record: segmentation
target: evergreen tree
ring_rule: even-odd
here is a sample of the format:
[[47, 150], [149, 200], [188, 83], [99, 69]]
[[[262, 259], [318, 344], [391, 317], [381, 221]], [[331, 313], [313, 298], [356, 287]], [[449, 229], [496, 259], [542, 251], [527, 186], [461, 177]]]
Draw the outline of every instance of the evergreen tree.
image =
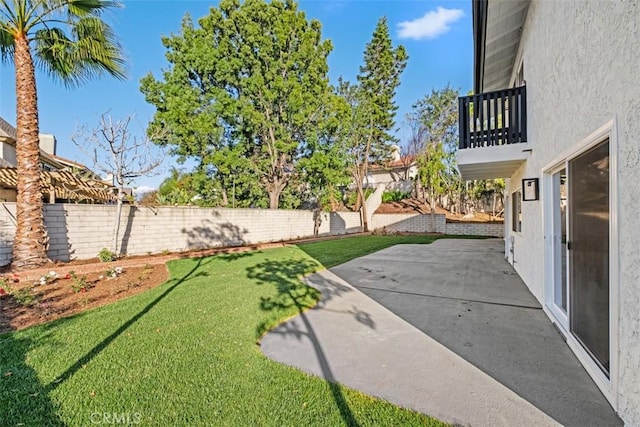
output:
[[388, 151], [388, 144], [398, 142], [397, 138], [392, 134], [395, 123], [395, 117], [398, 107], [394, 100], [395, 94], [400, 82], [400, 76], [406, 66], [408, 58], [405, 48], [401, 45], [393, 48], [386, 17], [382, 17], [378, 22], [371, 40], [366, 46], [364, 53], [364, 62], [357, 77], [363, 95], [370, 108], [370, 132], [372, 141], [371, 148], [374, 152], [382, 150]]
[[352, 175], [356, 184], [357, 196], [356, 209], [362, 208], [364, 231], [368, 231], [368, 214], [364, 200], [363, 180], [367, 176], [369, 163], [382, 163], [390, 156], [390, 145], [399, 141], [392, 133], [395, 125], [395, 114], [398, 108], [394, 100], [395, 93], [400, 83], [400, 76], [406, 65], [408, 56], [403, 46], [393, 47], [386, 18], [382, 17], [378, 22], [371, 40], [366, 46], [364, 53], [364, 64], [360, 67], [357, 85], [352, 85], [347, 82], [340, 82], [338, 91], [346, 100], [351, 112], [349, 116], [350, 130], [348, 148]]

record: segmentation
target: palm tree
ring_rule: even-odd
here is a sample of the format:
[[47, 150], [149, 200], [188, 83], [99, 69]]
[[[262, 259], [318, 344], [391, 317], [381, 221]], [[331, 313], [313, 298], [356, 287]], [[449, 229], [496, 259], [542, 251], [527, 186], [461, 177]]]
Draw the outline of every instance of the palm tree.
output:
[[14, 243], [12, 267], [19, 269], [43, 265], [47, 260], [47, 238], [43, 217], [43, 202], [40, 178], [38, 108], [34, 62], [48, 74], [68, 86], [75, 86], [95, 76], [106, 73], [121, 79], [125, 77], [122, 50], [112, 30], [100, 17], [103, 12], [120, 5], [116, 2], [101, 0], [0, 0], [0, 56], [3, 61], [13, 61], [16, 75], [16, 123], [17, 127], [16, 150], [18, 174], [17, 191], [17, 225]]

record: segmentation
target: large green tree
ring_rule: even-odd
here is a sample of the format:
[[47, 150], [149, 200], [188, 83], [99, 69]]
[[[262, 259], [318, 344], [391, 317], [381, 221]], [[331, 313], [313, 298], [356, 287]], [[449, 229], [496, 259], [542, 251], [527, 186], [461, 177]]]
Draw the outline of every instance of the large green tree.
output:
[[[319, 21], [308, 21], [292, 0], [266, 2], [261, 0], [222, 0], [217, 8], [211, 8], [209, 15], [199, 19], [197, 28], [188, 16], [183, 20], [181, 33], [163, 38], [169, 64], [160, 80], [148, 74], [141, 82], [141, 89], [148, 101], [157, 108], [150, 129], [159, 128], [168, 131], [167, 137], [156, 142], [172, 147], [176, 154], [196, 159], [203, 166], [209, 166], [224, 185], [224, 191], [229, 193], [230, 173], [254, 176], [268, 195], [270, 208], [278, 208], [281, 195], [291, 180], [302, 147], [321, 116], [320, 112], [329, 89], [327, 57], [332, 48], [330, 42], [321, 40], [321, 30]], [[215, 155], [216, 151], [233, 153], [233, 157]]]
[[357, 78], [364, 96], [370, 106], [370, 115], [372, 124], [369, 129], [372, 139], [373, 147], [385, 144], [398, 142], [397, 138], [392, 134], [395, 126], [395, 114], [398, 108], [394, 99], [396, 91], [400, 83], [400, 76], [406, 66], [408, 58], [405, 48], [401, 45], [394, 48], [390, 36], [386, 17], [382, 17], [378, 22], [372, 36], [371, 40], [366, 46], [364, 53], [364, 63], [360, 68]]
[[323, 117], [306, 142], [304, 155], [298, 163], [299, 179], [304, 185], [310, 199], [314, 201], [314, 207], [319, 210], [335, 211], [341, 207], [343, 194], [351, 180], [344, 133], [346, 128], [349, 124], [349, 106], [342, 97], [334, 93], [329, 93], [322, 110]]
[[337, 91], [345, 100], [349, 107], [346, 121], [345, 134], [351, 173], [356, 185], [357, 195], [356, 209], [362, 208], [363, 230], [368, 231], [368, 214], [364, 200], [363, 182], [368, 172], [369, 163], [383, 163], [391, 153], [390, 145], [399, 141], [393, 134], [395, 123], [395, 115], [398, 107], [394, 100], [395, 94], [400, 82], [400, 76], [406, 66], [408, 56], [403, 46], [393, 47], [386, 18], [384, 17], [378, 21], [370, 42], [366, 45], [364, 53], [364, 62], [359, 71], [357, 84], [340, 81]]
[[16, 125], [17, 129], [16, 150], [18, 174], [17, 191], [17, 224], [13, 250], [12, 266], [17, 269], [43, 265], [47, 260], [47, 239], [43, 216], [43, 202], [40, 178], [39, 140], [39, 127], [35, 67], [34, 62], [41, 66], [46, 73], [71, 87], [97, 75], [107, 73], [119, 78], [124, 78], [124, 65], [120, 47], [111, 29], [100, 17], [103, 12], [118, 5], [114, 1], [95, 0], [1, 0], [0, 5], [0, 55], [4, 61], [13, 61], [16, 78]]

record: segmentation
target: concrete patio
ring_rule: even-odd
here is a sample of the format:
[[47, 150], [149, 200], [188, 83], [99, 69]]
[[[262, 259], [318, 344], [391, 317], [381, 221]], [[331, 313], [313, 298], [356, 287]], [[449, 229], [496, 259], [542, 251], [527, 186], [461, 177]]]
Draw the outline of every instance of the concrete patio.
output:
[[311, 373], [452, 423], [463, 425], [535, 425], [616, 426], [622, 423], [543, 312], [539, 304], [504, 258], [502, 240], [471, 240], [443, 239], [428, 245], [400, 245], [360, 258], [307, 278], [308, 283], [322, 291], [323, 298], [317, 307], [279, 326], [262, 339], [262, 350], [268, 357]]

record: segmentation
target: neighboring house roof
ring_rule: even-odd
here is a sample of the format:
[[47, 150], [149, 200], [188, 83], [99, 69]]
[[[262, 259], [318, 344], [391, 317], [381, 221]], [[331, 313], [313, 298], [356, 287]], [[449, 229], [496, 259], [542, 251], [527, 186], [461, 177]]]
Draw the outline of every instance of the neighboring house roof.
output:
[[399, 169], [408, 168], [414, 165], [416, 156], [412, 155], [404, 156], [397, 160], [392, 161], [386, 163], [382, 165], [376, 164], [370, 164], [370, 171], [387, 171], [393, 169]]
[[[40, 147], [40, 154], [41, 160], [54, 167], [57, 169], [64, 169], [69, 166], [84, 171], [91, 173], [94, 176], [98, 176], [85, 165], [65, 158], [45, 151]], [[17, 136], [17, 132], [14, 127], [1, 117], [0, 118], [0, 137], [4, 137], [5, 142], [15, 146]], [[0, 167], [13, 167], [16, 165], [12, 165], [0, 158]]]
[[86, 165], [67, 159], [58, 155], [52, 155], [52, 157], [61, 163], [70, 165], [70, 166], [82, 169], [87, 169]]
[[59, 163], [66, 168], [70, 168], [76, 170], [78, 170], [85, 175], [94, 179], [98, 179], [102, 180], [99, 175], [94, 172], [85, 165], [81, 163], [73, 161], [57, 155], [51, 155], [51, 157]]
[[[85, 165], [45, 151], [40, 149], [40, 161], [52, 167], [53, 171], [40, 170], [44, 194], [50, 194], [53, 187], [55, 199], [80, 200], [108, 201], [114, 199], [113, 186], [105, 182]], [[0, 186], [7, 188], [17, 188], [17, 170], [15, 166], [0, 157]], [[0, 140], [11, 145], [15, 146], [17, 134], [16, 129], [10, 124], [0, 117]]]
[[7, 137], [15, 141], [17, 137], [17, 132], [15, 128], [1, 117], [0, 118], [0, 137]]
[[[17, 133], [16, 129], [9, 123], [0, 116], [0, 140], [14, 146], [16, 145]], [[53, 166], [60, 168], [62, 166], [55, 161], [54, 156], [40, 149], [40, 154], [41, 160], [45, 161]], [[10, 164], [3, 159], [1, 159], [0, 166], [4, 167], [8, 166], [13, 168], [15, 165]]]

